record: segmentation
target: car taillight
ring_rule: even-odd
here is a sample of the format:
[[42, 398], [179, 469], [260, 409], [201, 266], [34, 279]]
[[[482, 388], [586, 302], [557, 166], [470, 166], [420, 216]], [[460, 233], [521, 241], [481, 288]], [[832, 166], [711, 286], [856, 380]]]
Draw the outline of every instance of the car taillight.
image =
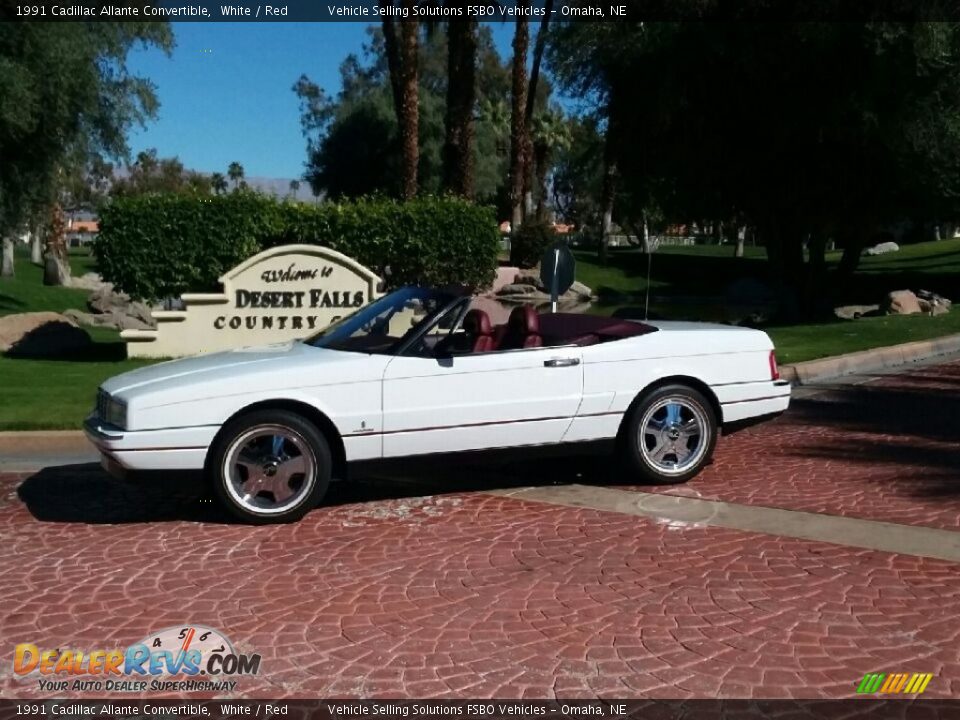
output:
[[769, 352], [769, 365], [770, 369], [771, 379], [773, 381], [779, 380], [780, 376], [777, 364], [777, 362], [774, 349]]

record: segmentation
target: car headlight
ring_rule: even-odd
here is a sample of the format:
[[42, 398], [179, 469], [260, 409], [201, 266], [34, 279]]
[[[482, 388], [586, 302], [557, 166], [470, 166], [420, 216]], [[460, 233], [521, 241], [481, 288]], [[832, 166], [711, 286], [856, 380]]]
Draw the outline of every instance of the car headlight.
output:
[[102, 390], [99, 390], [97, 400], [97, 416], [102, 420], [109, 424], [125, 429], [127, 421], [127, 406], [125, 402], [111, 396]]

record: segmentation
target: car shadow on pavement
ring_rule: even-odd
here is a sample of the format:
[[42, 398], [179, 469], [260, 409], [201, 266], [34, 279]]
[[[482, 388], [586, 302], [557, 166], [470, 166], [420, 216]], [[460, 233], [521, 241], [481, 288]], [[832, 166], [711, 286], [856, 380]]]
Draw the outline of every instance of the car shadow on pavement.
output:
[[[211, 523], [233, 523], [233, 519], [212, 498], [200, 473], [144, 473], [131, 480], [114, 479], [94, 463], [49, 466], [26, 478], [17, 489], [17, 495], [37, 521], [112, 524], [179, 521]], [[472, 454], [468, 460], [444, 458], [407, 459], [355, 470], [348, 481], [333, 481], [320, 507], [332, 507], [375, 501], [540, 485], [612, 483], [609, 458], [590, 455], [581, 455], [510, 461], [491, 460]]]
[[197, 473], [166, 473], [140, 477], [135, 481], [115, 479], [102, 470], [97, 463], [54, 466], [44, 468], [24, 480], [17, 490], [18, 496], [35, 518], [42, 521], [105, 524], [170, 521], [229, 522], [228, 518], [204, 491], [204, 484]]

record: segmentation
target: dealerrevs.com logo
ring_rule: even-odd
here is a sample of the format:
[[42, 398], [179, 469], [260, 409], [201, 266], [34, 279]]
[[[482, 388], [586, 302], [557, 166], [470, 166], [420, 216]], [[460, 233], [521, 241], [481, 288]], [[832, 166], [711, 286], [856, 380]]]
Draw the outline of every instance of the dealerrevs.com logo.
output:
[[261, 655], [238, 653], [229, 639], [217, 630], [199, 624], [167, 628], [125, 648], [84, 650], [72, 649], [45, 649], [30, 643], [17, 644], [14, 651], [13, 668], [15, 676], [37, 680], [39, 690], [52, 692], [73, 691], [95, 692], [196, 691], [233, 691], [237, 685], [236, 677], [259, 674]]

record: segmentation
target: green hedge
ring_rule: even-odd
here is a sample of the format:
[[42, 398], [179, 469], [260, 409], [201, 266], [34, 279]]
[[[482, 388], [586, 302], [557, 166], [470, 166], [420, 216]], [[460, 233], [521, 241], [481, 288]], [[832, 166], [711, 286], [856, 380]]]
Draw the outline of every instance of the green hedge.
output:
[[218, 289], [217, 278], [230, 268], [259, 251], [277, 245], [302, 243], [322, 245], [346, 254], [384, 276], [391, 287], [407, 284], [447, 285], [452, 283], [479, 286], [490, 284], [496, 267], [499, 239], [493, 210], [453, 198], [421, 198], [406, 202], [372, 199], [343, 203], [314, 204], [283, 202], [258, 194], [242, 192], [219, 196], [155, 195], [114, 199], [101, 210], [101, 232], [93, 248], [102, 277], [135, 298], [153, 299]]

